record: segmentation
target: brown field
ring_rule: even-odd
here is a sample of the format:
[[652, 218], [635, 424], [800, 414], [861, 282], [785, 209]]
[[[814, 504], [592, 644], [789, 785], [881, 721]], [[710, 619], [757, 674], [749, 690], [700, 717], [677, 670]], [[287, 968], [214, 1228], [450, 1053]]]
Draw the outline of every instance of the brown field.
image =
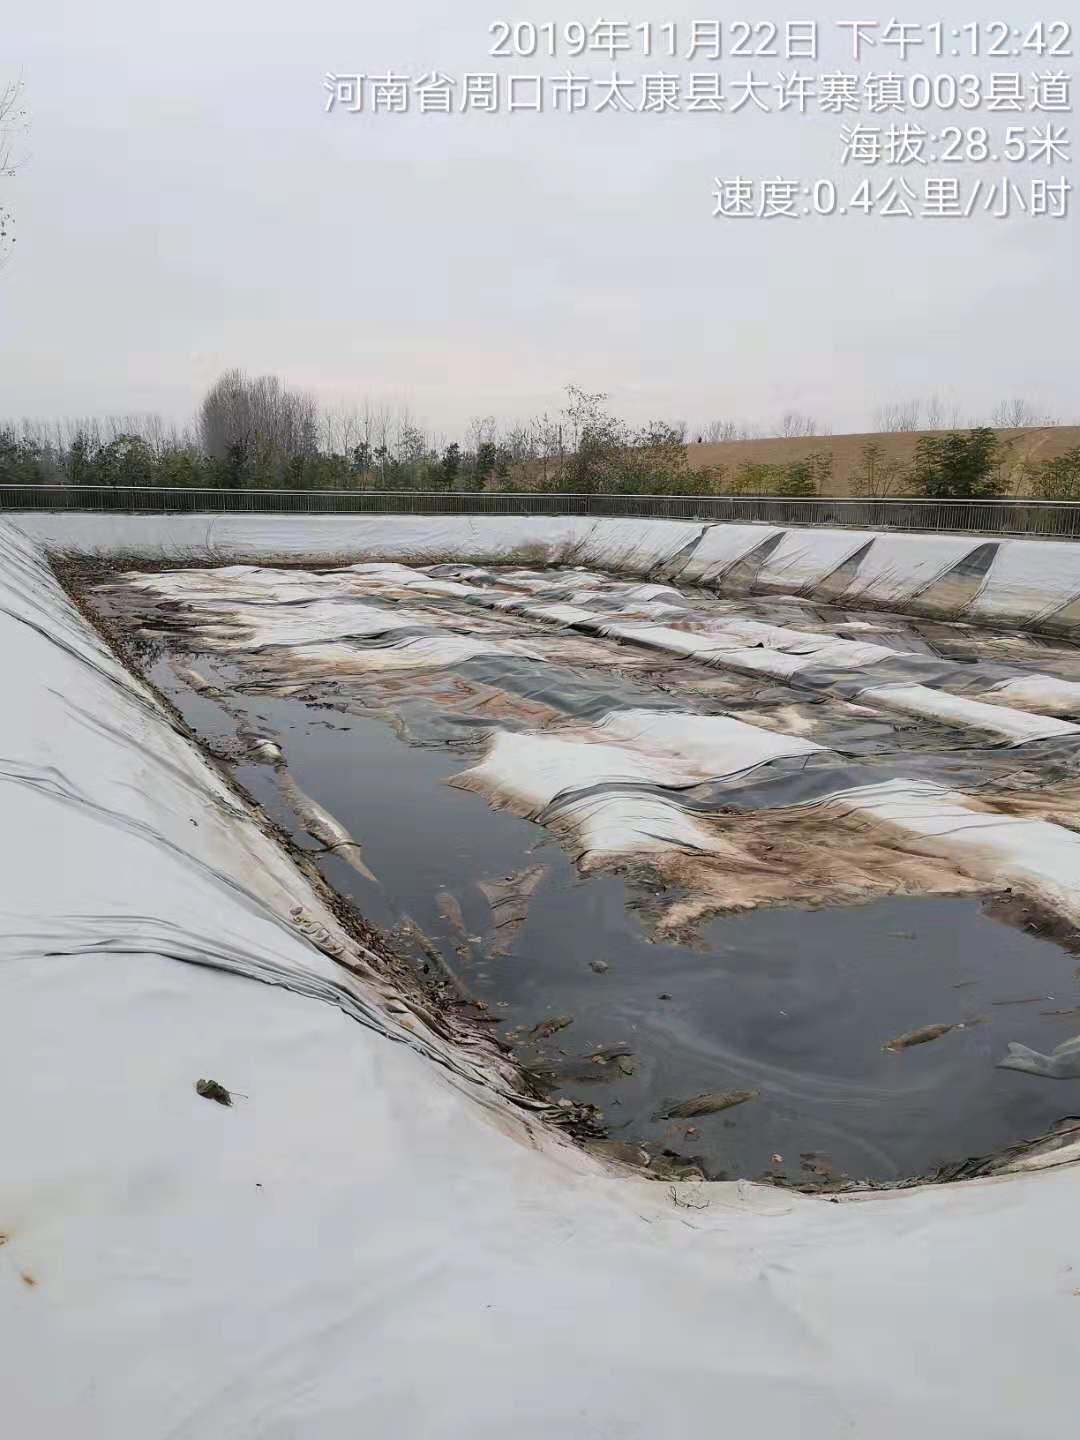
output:
[[[866, 472], [865, 449], [869, 443], [880, 447], [883, 461], [902, 468], [889, 490], [879, 487], [877, 493], [900, 495], [912, 493], [902, 473], [911, 465], [920, 436], [931, 432], [887, 432], [723, 442], [712, 444], [692, 444], [688, 447], [690, 468], [700, 469], [715, 465], [724, 467], [724, 490], [744, 463], [772, 465], [789, 463], [814, 454], [831, 454], [834, 460], [832, 478], [822, 486], [820, 493], [834, 497], [867, 494], [863, 478]], [[1005, 470], [1011, 493], [1022, 494], [1030, 492], [1029, 467], [1080, 446], [1080, 426], [1057, 426], [997, 431], [1007, 455]]]

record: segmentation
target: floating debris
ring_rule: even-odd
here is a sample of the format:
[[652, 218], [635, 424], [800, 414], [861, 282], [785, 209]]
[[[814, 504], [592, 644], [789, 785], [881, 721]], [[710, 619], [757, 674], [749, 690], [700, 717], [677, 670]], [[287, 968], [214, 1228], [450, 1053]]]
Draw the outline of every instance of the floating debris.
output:
[[283, 797], [291, 807], [308, 834], [320, 841], [366, 879], [375, 884], [380, 883], [361, 858], [361, 847], [340, 822], [327, 810], [301, 790], [283, 766], [276, 769], [276, 780]]
[[195, 1085], [196, 1092], [201, 1096], [212, 1100], [223, 1106], [232, 1107], [232, 1093], [218, 1082], [212, 1079], [200, 1078]]
[[649, 1152], [641, 1146], [627, 1141], [608, 1139], [600, 1139], [587, 1142], [587, 1148], [599, 1156], [635, 1168], [644, 1168], [649, 1166], [650, 1162]]
[[624, 1046], [600, 1048], [591, 1054], [589, 1058], [592, 1064], [606, 1070], [610, 1068], [627, 1078], [633, 1076], [636, 1072], [636, 1064], [630, 1051]]
[[470, 950], [469, 942], [461, 906], [456, 896], [445, 890], [440, 890], [436, 896], [436, 907], [441, 915], [449, 924], [454, 931], [459, 941], [459, 949]]
[[546, 1039], [569, 1027], [573, 1022], [573, 1018], [564, 1016], [544, 1021], [534, 1027], [527, 1033], [531, 1039]]
[[1045, 1055], [1017, 1042], [1011, 1042], [1008, 1048], [1009, 1052], [1006, 1058], [1000, 1061], [997, 1068], [1013, 1069], [1026, 1073], [1055, 1079], [1080, 1079], [1080, 1035], [1062, 1043], [1049, 1055]]
[[964, 1028], [961, 1024], [936, 1024], [923, 1027], [899, 1036], [887, 1042], [883, 1049], [892, 1052], [924, 1044], [939, 1039], [957, 1029]]
[[752, 1100], [759, 1098], [760, 1092], [755, 1089], [729, 1092], [709, 1092], [682, 1102], [670, 1102], [665, 1104], [658, 1113], [658, 1118], [663, 1120], [678, 1119], [690, 1119], [722, 1112]]
[[634, 1076], [637, 1071], [636, 1060], [627, 1045], [599, 1047], [586, 1056], [578, 1057], [557, 1064], [541, 1066], [536, 1072], [549, 1082], [560, 1086], [588, 1084], [610, 1083]]
[[479, 888], [487, 899], [491, 908], [495, 940], [490, 952], [493, 957], [505, 954], [511, 949], [516, 932], [527, 916], [530, 899], [546, 872], [544, 866], [537, 866], [509, 875], [501, 880], [486, 880], [479, 882]]
[[247, 758], [257, 763], [264, 763], [277, 767], [283, 765], [284, 761], [283, 751], [278, 744], [264, 737], [250, 735], [240, 732], [239, 737], [247, 746], [248, 753]]
[[215, 695], [220, 694], [219, 688], [194, 668], [174, 665], [176, 676], [199, 694]]

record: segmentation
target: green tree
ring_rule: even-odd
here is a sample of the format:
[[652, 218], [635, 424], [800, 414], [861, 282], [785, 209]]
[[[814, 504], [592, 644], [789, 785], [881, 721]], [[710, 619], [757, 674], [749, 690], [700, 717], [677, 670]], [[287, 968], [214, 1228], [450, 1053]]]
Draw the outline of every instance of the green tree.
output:
[[81, 432], [76, 434], [69, 445], [64, 469], [67, 480], [72, 484], [81, 484], [85, 485], [101, 483], [96, 474], [96, 448], [88, 436]]
[[832, 474], [833, 460], [831, 452], [817, 452], [779, 467], [774, 493], [787, 497], [810, 497], [818, 494], [821, 487]]
[[168, 488], [199, 488], [213, 483], [208, 466], [203, 457], [196, 450], [180, 447], [170, 447], [163, 452], [157, 461], [156, 472], [156, 484]]
[[450, 444], [445, 448], [440, 464], [442, 488], [449, 490], [454, 488], [462, 469], [462, 459], [460, 445], [455, 442]]
[[951, 432], [941, 435], [924, 435], [917, 443], [913, 477], [916, 491], [929, 499], [984, 499], [999, 496], [1005, 487], [999, 468], [1001, 446], [995, 432], [987, 427], [977, 427], [966, 433]]
[[487, 481], [494, 475], [497, 462], [497, 447], [494, 441], [486, 440], [478, 444], [475, 460], [475, 473], [480, 488], [484, 488]]
[[1034, 493], [1040, 498], [1048, 500], [1071, 501], [1080, 500], [1080, 445], [1067, 452], [1044, 463], [1035, 478]]
[[132, 434], [120, 434], [102, 447], [97, 456], [97, 467], [101, 478], [100, 483], [121, 487], [148, 487], [154, 484], [155, 476], [155, 457], [149, 446], [140, 436]]
[[11, 427], [0, 429], [0, 483], [28, 485], [47, 483], [51, 477], [49, 472], [48, 457], [40, 447], [27, 438], [18, 436]]
[[760, 462], [745, 460], [740, 463], [730, 483], [729, 493], [736, 496], [747, 495], [767, 495], [773, 493], [779, 481], [779, 467]]

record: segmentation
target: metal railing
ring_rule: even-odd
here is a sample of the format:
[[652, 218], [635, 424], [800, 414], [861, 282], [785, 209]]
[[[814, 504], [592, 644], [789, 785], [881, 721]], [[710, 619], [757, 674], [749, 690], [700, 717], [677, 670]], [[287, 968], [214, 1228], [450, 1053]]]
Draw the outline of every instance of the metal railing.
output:
[[1, 484], [0, 511], [75, 511], [167, 514], [188, 513], [235, 513], [329, 515], [544, 515], [674, 519], [709, 522], [735, 522], [787, 526], [972, 533], [1080, 539], [1080, 503], [1021, 500], [933, 500], [906, 498], [793, 498], [608, 494], [310, 490], [150, 488]]

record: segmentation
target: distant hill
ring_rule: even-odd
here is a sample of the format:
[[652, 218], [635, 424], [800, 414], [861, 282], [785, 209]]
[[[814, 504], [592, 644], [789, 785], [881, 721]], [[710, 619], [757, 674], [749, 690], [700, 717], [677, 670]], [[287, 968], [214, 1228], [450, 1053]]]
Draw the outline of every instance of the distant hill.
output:
[[[942, 432], [894, 432], [765, 439], [688, 445], [689, 463], [694, 470], [716, 465], [725, 467], [725, 489], [743, 464], [766, 465], [786, 464], [814, 454], [832, 454], [833, 474], [820, 493], [832, 496], [852, 496], [866, 493], [864, 478], [866, 471], [865, 449], [871, 444], [881, 448], [881, 467], [887, 472], [891, 466], [899, 472], [890, 490], [885, 491], [879, 486], [876, 492], [903, 496], [912, 492], [900, 473], [910, 467], [921, 435]], [[1006, 467], [1013, 493], [1028, 494], [1024, 465], [1045, 461], [1080, 446], [1080, 425], [997, 430], [998, 438], [1009, 454]]]

